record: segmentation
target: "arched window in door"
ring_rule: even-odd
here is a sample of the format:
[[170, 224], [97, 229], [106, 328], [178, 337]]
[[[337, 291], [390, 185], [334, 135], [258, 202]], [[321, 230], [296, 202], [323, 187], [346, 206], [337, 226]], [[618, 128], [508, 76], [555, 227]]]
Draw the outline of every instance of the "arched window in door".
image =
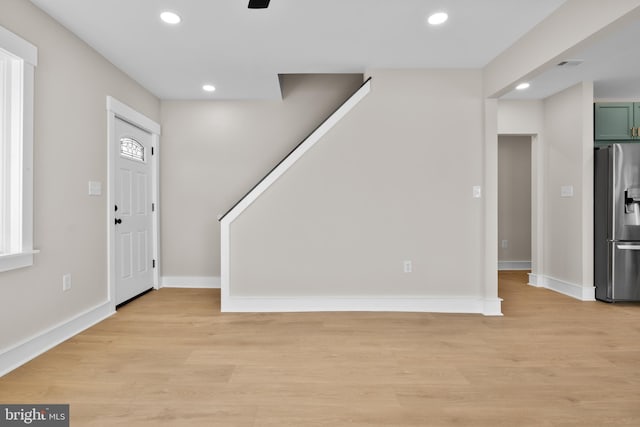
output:
[[134, 139], [128, 137], [124, 137], [120, 139], [120, 156], [133, 160], [143, 162], [145, 161], [145, 151], [144, 146]]

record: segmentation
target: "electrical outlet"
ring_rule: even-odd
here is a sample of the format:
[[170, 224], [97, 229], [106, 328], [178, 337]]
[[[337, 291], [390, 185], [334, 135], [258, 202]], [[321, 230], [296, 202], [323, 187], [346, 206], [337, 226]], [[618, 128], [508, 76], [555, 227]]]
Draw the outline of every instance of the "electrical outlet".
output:
[[408, 260], [403, 261], [404, 273], [411, 273], [412, 271], [412, 261]]
[[501, 243], [501, 247], [504, 249], [508, 248], [508, 240], [502, 240]]
[[65, 292], [71, 289], [71, 274], [69, 273], [63, 275], [63, 291], [65, 291]]

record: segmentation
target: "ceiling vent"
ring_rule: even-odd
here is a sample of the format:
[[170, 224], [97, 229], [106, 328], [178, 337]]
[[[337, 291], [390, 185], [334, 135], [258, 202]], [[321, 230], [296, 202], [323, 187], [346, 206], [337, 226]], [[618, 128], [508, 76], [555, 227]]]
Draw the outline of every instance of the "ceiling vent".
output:
[[248, 8], [253, 9], [263, 9], [268, 7], [269, 5], [270, 0], [249, 0]]
[[583, 63], [584, 61], [585, 60], [577, 59], [569, 59], [571, 60], [566, 60], [561, 62], [556, 65], [559, 67], [574, 67], [579, 65]]

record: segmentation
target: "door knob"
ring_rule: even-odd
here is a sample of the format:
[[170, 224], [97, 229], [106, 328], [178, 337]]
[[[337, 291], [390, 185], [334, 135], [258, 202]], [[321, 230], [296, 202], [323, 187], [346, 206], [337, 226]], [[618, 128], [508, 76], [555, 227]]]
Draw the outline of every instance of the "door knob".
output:
[[122, 219], [116, 218], [115, 221], [116, 226], [117, 224], [121, 224], [122, 223]]

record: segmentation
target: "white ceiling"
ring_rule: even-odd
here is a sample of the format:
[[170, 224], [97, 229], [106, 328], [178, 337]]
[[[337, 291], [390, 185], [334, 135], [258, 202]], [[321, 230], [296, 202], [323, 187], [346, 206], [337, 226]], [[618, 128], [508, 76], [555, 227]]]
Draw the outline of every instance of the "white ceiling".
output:
[[640, 99], [640, 53], [638, 49], [638, 40], [640, 40], [640, 21], [634, 21], [627, 24], [583, 48], [578, 50], [562, 60], [584, 60], [580, 65], [563, 67], [555, 66], [530, 80], [531, 86], [527, 91], [513, 91], [507, 94], [502, 98], [513, 99], [541, 99], [582, 81], [594, 81], [594, 98]]
[[[278, 74], [297, 73], [362, 73], [372, 68], [481, 68], [562, 4], [564, 0], [274, 0], [266, 10], [249, 10], [246, 0], [30, 0], [93, 47], [110, 61], [161, 99], [280, 99]], [[441, 27], [430, 27], [424, 22], [430, 13], [443, 10], [449, 13], [450, 20]], [[169, 26], [160, 21], [159, 13], [165, 10], [174, 10], [184, 19], [178, 26]], [[218, 89], [212, 94], [204, 93], [201, 88], [204, 83], [213, 83]]]

